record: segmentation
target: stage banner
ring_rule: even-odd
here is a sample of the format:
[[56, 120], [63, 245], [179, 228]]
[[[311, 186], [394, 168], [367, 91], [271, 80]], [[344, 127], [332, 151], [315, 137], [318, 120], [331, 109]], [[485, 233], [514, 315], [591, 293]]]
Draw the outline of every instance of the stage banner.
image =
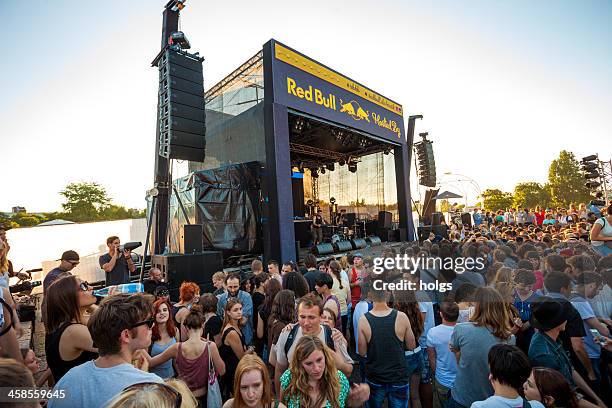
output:
[[396, 143], [406, 143], [403, 119], [403, 111], [402, 106], [292, 49], [273, 40], [272, 44], [272, 72], [274, 84], [274, 101], [293, 109], [356, 129]]

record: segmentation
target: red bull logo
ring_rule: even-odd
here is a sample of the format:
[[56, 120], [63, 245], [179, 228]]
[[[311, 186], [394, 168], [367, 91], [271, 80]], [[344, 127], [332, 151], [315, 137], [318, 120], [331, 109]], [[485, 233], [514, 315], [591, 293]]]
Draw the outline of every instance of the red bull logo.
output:
[[287, 76], [287, 92], [301, 99], [304, 99], [330, 109], [336, 110], [336, 97], [331, 93], [324, 95], [322, 91], [318, 89], [311, 86], [305, 88], [298, 86], [295, 80]]
[[353, 100], [344, 104], [341, 98], [340, 103], [341, 107], [340, 112], [345, 112], [355, 120], [364, 120], [370, 123], [369, 115], [369, 111], [365, 111], [360, 105], [357, 101]]

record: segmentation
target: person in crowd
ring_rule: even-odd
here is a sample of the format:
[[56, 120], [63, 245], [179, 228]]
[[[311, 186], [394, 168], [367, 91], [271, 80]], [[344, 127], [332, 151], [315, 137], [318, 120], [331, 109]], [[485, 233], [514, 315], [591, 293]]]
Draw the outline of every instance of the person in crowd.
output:
[[206, 406], [206, 396], [208, 388], [209, 368], [209, 358], [210, 358], [218, 375], [224, 375], [226, 368], [225, 364], [214, 342], [202, 339], [204, 319], [200, 306], [194, 305], [185, 319], [184, 324], [188, 331], [188, 337], [186, 341], [173, 344], [161, 353], [153, 357], [147, 355], [148, 364], [150, 368], [154, 368], [166, 362], [175, 360], [178, 373], [178, 377], [186, 383], [195, 398], [199, 401], [201, 405]]
[[320, 273], [317, 267], [317, 262], [316, 257], [312, 254], [307, 254], [304, 258], [304, 264], [308, 271], [304, 275], [304, 277], [308, 283], [310, 292], [315, 292], [315, 282]]
[[350, 388], [348, 380], [344, 373], [336, 368], [334, 358], [331, 351], [319, 337], [310, 335], [301, 337], [297, 342], [291, 361], [290, 367], [280, 376], [281, 401], [290, 408], [307, 407], [321, 407], [340, 408], [345, 407]]
[[[397, 291], [393, 293], [393, 308], [398, 311], [404, 313], [408, 318], [415, 339], [421, 339], [425, 330], [425, 313], [423, 313], [413, 291]], [[421, 408], [421, 400], [419, 390], [421, 384], [423, 367], [423, 354], [426, 353], [418, 343], [415, 349], [405, 351], [405, 357], [410, 384], [410, 403], [413, 408]]]
[[573, 389], [579, 388], [599, 406], [605, 407], [605, 404], [601, 400], [573, 367], [570, 359], [564, 350], [558, 335], [565, 329], [567, 320], [563, 305], [554, 299], [549, 297], [544, 296], [535, 300], [532, 306], [532, 324], [537, 330], [532, 338], [529, 350], [529, 359], [534, 367], [545, 367], [553, 369], [561, 373]]
[[361, 317], [359, 323], [358, 349], [361, 356], [365, 358], [365, 367], [366, 381], [370, 388], [370, 395], [368, 406], [374, 408], [381, 408], [385, 399], [391, 407], [408, 407], [408, 400], [409, 382], [408, 369], [404, 355], [404, 349], [414, 350], [417, 345], [408, 317], [403, 313], [389, 307], [387, 303], [389, 299], [390, 293], [382, 290], [373, 290], [369, 292], [373, 303], [373, 308]]
[[457, 373], [455, 379], [455, 384], [448, 402], [448, 408], [461, 407], [468, 407], [474, 402], [484, 400], [494, 393], [488, 378], [489, 372], [487, 354], [491, 347], [496, 344], [514, 344], [515, 340], [510, 331], [508, 310], [501, 295], [493, 288], [484, 287], [478, 289], [474, 297], [475, 305], [474, 313], [469, 322], [456, 324], [449, 344], [457, 359]]
[[282, 279], [282, 285], [283, 289], [292, 290], [295, 294], [297, 298], [304, 296], [309, 292], [309, 288], [308, 283], [301, 273], [292, 271], [285, 274]]
[[335, 361], [336, 365], [345, 375], [350, 376], [353, 368], [353, 361], [348, 354], [346, 342], [341, 332], [330, 328], [321, 324], [320, 318], [323, 311], [323, 306], [321, 300], [313, 294], [308, 294], [298, 300], [297, 310], [298, 324], [292, 327], [290, 331], [284, 331], [280, 334], [275, 346], [272, 346], [274, 352], [270, 359], [271, 363], [274, 362], [275, 368], [275, 389], [280, 389], [280, 378], [289, 365], [294, 353], [297, 341], [303, 336], [310, 335], [319, 337], [333, 352], [332, 355]]
[[150, 294], [155, 295], [156, 291], [158, 291], [158, 288], [163, 287], [168, 288], [164, 281], [164, 277], [162, 271], [156, 267], [152, 267], [148, 273], [148, 278], [143, 282], [144, 286], [144, 292]]
[[43, 300], [41, 306], [41, 310], [43, 322], [46, 322], [46, 312], [47, 294], [49, 287], [58, 277], [71, 274], [71, 271], [79, 264], [80, 260], [78, 253], [72, 250], [68, 250], [63, 253], [60, 259], [60, 263], [58, 266], [47, 273], [43, 281]]
[[[176, 343], [176, 330], [173, 319], [170, 318], [170, 311], [171, 309], [170, 304], [162, 300], [157, 300], [153, 305], [154, 310], [155, 322], [152, 328], [151, 346], [148, 353], [153, 357], [163, 353], [167, 349]], [[154, 367], [150, 367], [150, 372], [156, 374], [163, 379], [171, 378], [175, 376], [174, 366], [174, 360], [169, 360]]]
[[[10, 358], [0, 358], [0, 387], [3, 391], [3, 399], [7, 399], [9, 390], [22, 388], [33, 389], [35, 384], [32, 374], [21, 362]], [[40, 404], [35, 401], [29, 401], [10, 403], [5, 401], [6, 406], [13, 406], [23, 408], [40, 408]]]
[[205, 323], [204, 324], [203, 337], [212, 341], [214, 341], [218, 348], [221, 344], [221, 333], [223, 321], [216, 313], [217, 309], [218, 299], [214, 294], [207, 293], [199, 297], [198, 304], [200, 307], [203, 314]]
[[[588, 299], [596, 316], [609, 326], [612, 326], [612, 265], [606, 269], [602, 268], [601, 272], [603, 286], [599, 293], [592, 298]], [[608, 259], [612, 262], [612, 256], [610, 256], [601, 259]]]
[[264, 272], [263, 269], [263, 264], [261, 260], [257, 259], [256, 259], [252, 261], [251, 266], [251, 273], [256, 276]]
[[172, 380], [165, 383], [140, 383], [129, 386], [118, 395], [108, 404], [107, 408], [194, 408], [198, 407], [197, 401], [185, 384], [179, 380]]
[[230, 274], [225, 279], [226, 292], [220, 296], [217, 306], [217, 315], [221, 317], [225, 320], [226, 312], [226, 305], [230, 299], [235, 298], [239, 301], [242, 307], [241, 310], [241, 315], [244, 319], [244, 324], [242, 327], [242, 331], [244, 338], [245, 345], [249, 345], [252, 343], [253, 335], [252, 317], [253, 313], [253, 304], [251, 296], [247, 293], [239, 289], [240, 283], [240, 278], [238, 274]]
[[184, 341], [186, 338], [187, 330], [182, 327], [182, 323], [187, 315], [188, 315], [193, 304], [198, 302], [200, 294], [200, 288], [196, 283], [184, 281], [179, 288], [179, 302], [178, 302], [172, 306], [172, 317], [175, 323], [178, 333], [179, 341]]
[[474, 285], [470, 283], [464, 283], [454, 290], [454, 299], [457, 304], [459, 308], [459, 312], [458, 323], [468, 322], [474, 312], [475, 307], [474, 300], [475, 295], [478, 288]]
[[55, 381], [59, 381], [70, 369], [80, 365], [98, 357], [97, 350], [94, 346], [91, 334], [87, 327], [88, 318], [86, 312], [95, 310], [95, 304], [97, 300], [92, 293], [92, 288], [78, 277], [69, 274], [58, 279], [50, 285], [47, 295], [48, 320], [46, 325], [45, 348], [46, 359]]
[[[252, 299], [254, 312], [252, 316], [253, 321], [251, 326], [256, 330], [259, 324], [259, 315], [258, 311], [265, 300], [265, 284], [269, 277], [268, 273], [262, 272], [258, 275], [256, 275], [251, 278], [252, 284], [252, 293], [251, 297]], [[262, 340], [256, 334], [253, 338], [253, 344], [255, 347], [255, 351], [258, 355], [262, 355], [264, 344]]]
[[334, 282], [332, 276], [328, 274], [321, 274], [317, 279], [315, 285], [316, 291], [321, 297], [323, 301], [324, 308], [328, 308], [334, 311], [334, 315], [336, 318], [333, 328], [334, 327], [339, 330], [343, 329], [342, 328], [340, 316], [341, 310], [340, 302], [336, 296], [332, 294], [332, 289]]
[[564, 310], [563, 313], [567, 320], [565, 328], [559, 335], [562, 344], [565, 351], [570, 354], [574, 366], [581, 366], [583, 367], [589, 381], [596, 381], [596, 376], [587, 353], [584, 341], [586, 333], [580, 314], [568, 299], [570, 292], [571, 280], [567, 274], [555, 271], [547, 274], [545, 278], [544, 285], [547, 292], [547, 296], [554, 299], [561, 304]]
[[281, 268], [281, 276], [283, 276], [291, 272], [298, 272], [297, 267], [297, 265], [292, 261], [288, 261], [284, 262]]
[[215, 272], [212, 277], [213, 286], [215, 287], [215, 290], [212, 295], [219, 296], [225, 292], [225, 277], [226, 277], [225, 273], [221, 272]]
[[520, 316], [519, 329], [516, 335], [516, 345], [527, 354], [530, 342], [533, 335], [534, 331], [529, 322], [531, 315], [531, 302], [541, 295], [533, 291], [533, 286], [536, 282], [536, 278], [532, 271], [525, 269], [518, 269], [515, 274], [514, 281], [514, 289], [513, 304]]
[[106, 286], [125, 284], [130, 281], [130, 273], [135, 272], [136, 267], [131, 257], [131, 250], [124, 249], [122, 253], [120, 250], [120, 239], [116, 236], [109, 236], [106, 241], [109, 252], [99, 257], [99, 264], [106, 274]]
[[443, 302], [440, 306], [440, 316], [442, 320], [441, 324], [431, 329], [427, 335], [427, 349], [431, 370], [434, 374], [434, 393], [433, 404], [434, 408], [444, 408], [454, 384], [455, 377], [457, 372], [457, 363], [455, 357], [448, 347], [459, 315], [459, 309], [457, 304], [453, 302]]
[[348, 306], [351, 302], [350, 289], [350, 285], [346, 276], [343, 276], [343, 271], [339, 262], [334, 260], [330, 262], [329, 271], [330, 276], [332, 277], [333, 283], [331, 290], [333, 295], [338, 299], [340, 306], [340, 317], [342, 330], [342, 333], [346, 333], [348, 322]]
[[335, 314], [335, 311], [330, 308], [326, 307], [325, 307], [321, 316], [321, 323], [326, 325], [331, 328], [334, 328], [337, 320], [337, 318]]
[[241, 278], [240, 283], [239, 290], [240, 290], [250, 295], [252, 295], [252, 275], [245, 275], [247, 276]]
[[255, 355], [246, 355], [239, 362], [235, 373], [233, 398], [231, 398], [224, 403], [223, 408], [286, 408], [286, 406], [278, 401], [274, 402], [271, 387], [270, 379], [267, 368], [263, 360]]
[[226, 365], [226, 370], [221, 379], [222, 394], [226, 399], [231, 396], [235, 371], [239, 361], [244, 355], [253, 353], [253, 348], [247, 347], [241, 327], [246, 319], [243, 314], [243, 306], [238, 298], [230, 298], [227, 302], [225, 308], [223, 322], [221, 345], [219, 349], [221, 356]]
[[264, 285], [264, 290], [265, 298], [263, 303], [259, 308], [257, 312], [259, 316], [256, 329], [256, 336], [261, 339], [264, 345], [262, 356], [264, 362], [268, 363], [271, 345], [270, 341], [269, 328], [268, 324], [270, 315], [271, 315], [276, 294], [282, 290], [281, 284], [275, 279], [268, 279]]
[[[69, 398], [49, 400], [48, 408], [65, 408], [82, 407], [101, 408], [106, 406], [109, 401], [130, 385], [148, 382], [159, 383], [164, 382], [158, 375], [146, 372], [146, 358], [141, 352], [149, 347], [151, 340], [151, 328], [155, 321], [151, 302], [144, 294], [116, 294], [103, 300], [98, 308], [92, 315], [87, 324], [93, 343], [98, 347], [99, 357], [70, 369], [55, 385], [54, 391], [69, 390]], [[145, 368], [141, 370], [135, 366]]]
[[523, 385], [529, 377], [531, 372], [531, 365], [526, 355], [517, 347], [505, 344], [497, 344], [492, 346], [488, 353], [488, 362], [490, 374], [490, 381], [494, 390], [494, 394], [485, 400], [472, 403], [470, 408], [510, 408], [519, 407], [544, 408], [544, 406], [537, 400], [527, 402], [520, 394], [523, 389]]
[[281, 290], [274, 298], [271, 311], [267, 322], [268, 344], [268, 349], [272, 351], [270, 357], [274, 357], [269, 361], [272, 365], [276, 364], [276, 345], [281, 334], [287, 325], [295, 322], [295, 297], [293, 291], [289, 290]]
[[612, 254], [612, 244], [609, 243], [612, 241], [612, 205], [609, 205], [601, 217], [596, 220], [593, 225], [590, 232], [590, 237], [592, 248], [603, 257]]
[[354, 306], [360, 301], [361, 295], [361, 289], [366, 273], [363, 263], [363, 256], [360, 252], [353, 255], [353, 260], [352, 267], [349, 274], [351, 293], [351, 302]]
[[0, 352], [7, 357], [21, 362], [22, 358], [19, 350], [18, 331], [17, 329], [19, 320], [15, 310], [15, 304], [8, 289], [4, 287], [0, 287]]
[[593, 330], [606, 337], [610, 337], [610, 332], [607, 326], [596, 317], [590, 304], [587, 299], [593, 298], [599, 290], [601, 283], [601, 276], [593, 272], [585, 272], [577, 276], [575, 290], [571, 293], [570, 298], [571, 303], [581, 316], [585, 330], [584, 344], [590, 361], [596, 377], [594, 384], [596, 390], [599, 390], [602, 374], [600, 367], [601, 347], [592, 331]]
[[268, 272], [270, 276], [271, 277], [278, 280], [282, 285], [282, 277], [280, 273], [279, 265], [278, 261], [274, 260], [270, 260], [269, 262], [268, 260]]
[[532, 369], [529, 377], [523, 386], [523, 389], [525, 398], [531, 401], [540, 401], [545, 408], [578, 408], [579, 404], [576, 394], [571, 388], [569, 382], [557, 371], [549, 368], [537, 367]]
[[41, 387], [46, 384], [53, 386], [53, 381], [50, 369], [48, 368], [42, 372], [42, 374], [36, 379], [36, 375], [40, 373], [40, 361], [33, 350], [27, 347], [20, 349], [21, 355], [23, 360], [23, 364], [29, 369], [35, 379], [35, 387]]

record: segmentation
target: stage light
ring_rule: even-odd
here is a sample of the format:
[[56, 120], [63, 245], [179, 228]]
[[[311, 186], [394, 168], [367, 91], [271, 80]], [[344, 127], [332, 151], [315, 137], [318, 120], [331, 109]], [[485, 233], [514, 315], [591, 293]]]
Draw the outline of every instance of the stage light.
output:
[[585, 184], [586, 187], [592, 189], [596, 188], [602, 184], [600, 183], [595, 181], [592, 181], [590, 182], [585, 183]]
[[344, 166], [346, 162], [345, 161], [344, 159], [340, 159], [339, 161], [339, 165], [342, 166]]
[[367, 139], [364, 137], [363, 137], [359, 139], [358, 143], [361, 148], [365, 148], [367, 145]]
[[313, 200], [309, 199], [310, 200], [307, 200], [306, 204], [308, 205], [306, 206], [310, 206], [309, 207], [314, 205], [314, 204]]
[[320, 171], [321, 174], [325, 174], [326, 172], [326, 171], [325, 167], [321, 167], [319, 171]]
[[357, 163], [355, 162], [353, 162], [348, 164], [348, 170], [353, 173], [356, 173], [357, 169]]
[[334, 163], [329, 163], [331, 164], [327, 164], [326, 166], [329, 171], [333, 171], [335, 170], [335, 166]]
[[305, 121], [302, 117], [298, 117], [295, 122], [293, 128], [293, 130], [297, 133], [301, 133], [304, 127], [306, 122]]
[[311, 169], [311, 177], [314, 178], [318, 178], [318, 173], [317, 169]]
[[333, 204], [336, 202], [336, 199], [333, 197], [330, 198], [330, 203]]
[[386, 155], [389, 155], [391, 151], [391, 149], [387, 148], [382, 152]]
[[597, 160], [597, 155], [588, 155], [590, 156], [583, 157], [581, 161], [583, 163], [589, 162], [590, 161]]

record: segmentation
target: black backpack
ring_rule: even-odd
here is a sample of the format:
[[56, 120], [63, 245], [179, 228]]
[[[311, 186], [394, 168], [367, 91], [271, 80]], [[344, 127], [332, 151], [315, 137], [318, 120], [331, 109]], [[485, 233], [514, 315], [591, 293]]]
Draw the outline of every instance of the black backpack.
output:
[[[292, 345], [295, 340], [295, 337], [299, 328], [297, 323], [291, 330], [289, 334], [284, 348], [285, 356], [287, 356], [290, 349]], [[335, 347], [334, 342], [332, 336], [332, 329], [326, 325], [322, 325], [325, 335], [325, 343], [330, 349], [335, 351]]]

